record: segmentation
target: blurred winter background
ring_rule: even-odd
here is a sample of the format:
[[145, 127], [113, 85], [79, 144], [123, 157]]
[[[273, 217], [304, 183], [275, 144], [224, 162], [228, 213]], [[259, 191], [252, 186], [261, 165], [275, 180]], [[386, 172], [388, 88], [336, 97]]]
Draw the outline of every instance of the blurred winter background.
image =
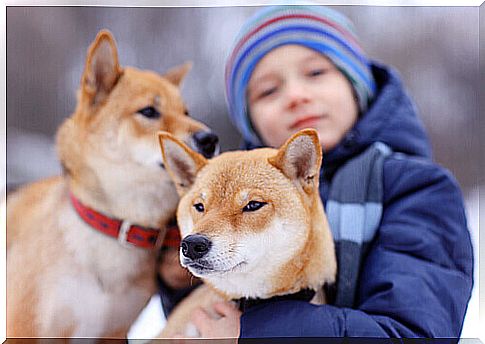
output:
[[[250, 7], [168, 8], [88, 7], [7, 7], [7, 105], [7, 190], [11, 191], [24, 183], [61, 172], [53, 145], [56, 128], [73, 111], [75, 104], [75, 92], [79, 84], [87, 48], [100, 28], [108, 28], [116, 36], [121, 64], [163, 72], [171, 67], [189, 60], [194, 61], [194, 67], [184, 83], [183, 92], [191, 114], [209, 125], [220, 137], [223, 150], [236, 149], [239, 143], [239, 136], [227, 118], [223, 90], [223, 67], [232, 39], [243, 22], [255, 9]], [[478, 268], [478, 238], [479, 216], [480, 187], [485, 185], [482, 170], [484, 152], [479, 142], [485, 130], [479, 118], [480, 96], [480, 74], [484, 69], [479, 60], [479, 25], [483, 27], [484, 5], [477, 7], [390, 7], [368, 6], [333, 6], [354, 20], [365, 49], [371, 57], [397, 68], [415, 101], [432, 140], [436, 161], [451, 170], [461, 185], [466, 202], [470, 228], [474, 241], [477, 272]], [[463, 333], [463, 338], [478, 338], [479, 330], [478, 277], [476, 272], [474, 295], [470, 304]]]

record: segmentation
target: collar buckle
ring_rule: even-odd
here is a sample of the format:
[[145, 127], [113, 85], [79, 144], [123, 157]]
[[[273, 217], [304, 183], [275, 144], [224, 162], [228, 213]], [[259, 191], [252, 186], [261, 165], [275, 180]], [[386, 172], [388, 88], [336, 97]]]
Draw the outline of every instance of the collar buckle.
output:
[[118, 242], [123, 246], [127, 247], [133, 245], [127, 241], [128, 233], [131, 227], [131, 222], [124, 220], [121, 223], [117, 239], [118, 239]]

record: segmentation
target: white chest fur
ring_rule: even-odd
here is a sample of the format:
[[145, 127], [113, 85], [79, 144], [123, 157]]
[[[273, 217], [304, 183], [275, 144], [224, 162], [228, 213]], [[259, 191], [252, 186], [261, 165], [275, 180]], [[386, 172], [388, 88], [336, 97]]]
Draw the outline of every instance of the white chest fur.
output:
[[124, 247], [116, 239], [96, 231], [81, 221], [72, 208], [67, 205], [59, 219], [60, 234], [57, 238], [58, 242], [52, 246], [62, 248], [56, 250], [56, 262], [48, 267], [41, 277], [39, 293], [39, 308], [42, 319], [38, 319], [42, 334], [59, 333], [58, 324], [63, 324], [65, 330], [78, 337], [97, 337], [109, 335], [124, 327], [128, 328], [154, 291], [155, 287], [153, 279], [155, 267], [154, 251], [133, 247]]

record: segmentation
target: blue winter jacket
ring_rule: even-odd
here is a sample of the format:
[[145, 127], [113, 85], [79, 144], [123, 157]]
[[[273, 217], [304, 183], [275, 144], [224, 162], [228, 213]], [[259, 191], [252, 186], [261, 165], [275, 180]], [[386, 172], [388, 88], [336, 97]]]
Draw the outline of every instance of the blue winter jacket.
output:
[[[251, 308], [241, 316], [241, 338], [283, 337], [459, 337], [468, 301], [471, 293], [473, 262], [471, 242], [467, 226], [462, 196], [456, 182], [450, 173], [432, 162], [430, 144], [413, 104], [406, 93], [397, 75], [393, 70], [374, 64], [373, 73], [378, 86], [378, 93], [372, 105], [338, 146], [324, 155], [322, 173], [320, 178], [322, 199], [326, 201], [328, 193], [328, 186], [336, 170], [349, 159], [364, 151], [368, 146], [377, 141], [384, 142], [396, 152], [406, 153], [405, 157], [391, 156], [384, 162], [384, 207], [380, 226], [364, 260], [360, 274], [355, 308], [340, 308], [330, 305], [314, 305], [299, 301], [276, 301]], [[162, 283], [161, 293], [167, 314], [183, 293], [168, 290]], [[246, 148], [255, 148], [249, 141]]]
[[279, 301], [254, 307], [243, 314], [241, 320], [241, 338], [268, 337], [441, 337], [459, 337], [468, 301], [471, 295], [473, 262], [471, 242], [466, 220], [462, 196], [456, 181], [448, 171], [432, 162], [430, 144], [413, 104], [406, 93], [395, 71], [374, 63], [373, 73], [378, 85], [378, 93], [372, 105], [338, 146], [324, 155], [321, 179], [321, 191], [323, 200], [327, 200], [328, 186], [336, 170], [346, 161], [363, 151], [374, 142], [381, 141], [392, 147], [393, 151], [405, 153], [387, 158], [383, 166], [384, 199], [382, 220], [362, 265], [355, 308], [340, 308], [330, 305], [315, 306], [301, 301]]

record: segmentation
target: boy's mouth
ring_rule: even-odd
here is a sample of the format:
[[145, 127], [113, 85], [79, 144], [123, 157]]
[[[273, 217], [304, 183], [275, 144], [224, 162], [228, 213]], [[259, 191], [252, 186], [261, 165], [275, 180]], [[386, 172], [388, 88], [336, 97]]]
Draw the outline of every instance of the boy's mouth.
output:
[[315, 124], [319, 121], [325, 116], [322, 115], [310, 115], [299, 118], [291, 124], [289, 128], [292, 130], [306, 128], [306, 127], [310, 127]]

